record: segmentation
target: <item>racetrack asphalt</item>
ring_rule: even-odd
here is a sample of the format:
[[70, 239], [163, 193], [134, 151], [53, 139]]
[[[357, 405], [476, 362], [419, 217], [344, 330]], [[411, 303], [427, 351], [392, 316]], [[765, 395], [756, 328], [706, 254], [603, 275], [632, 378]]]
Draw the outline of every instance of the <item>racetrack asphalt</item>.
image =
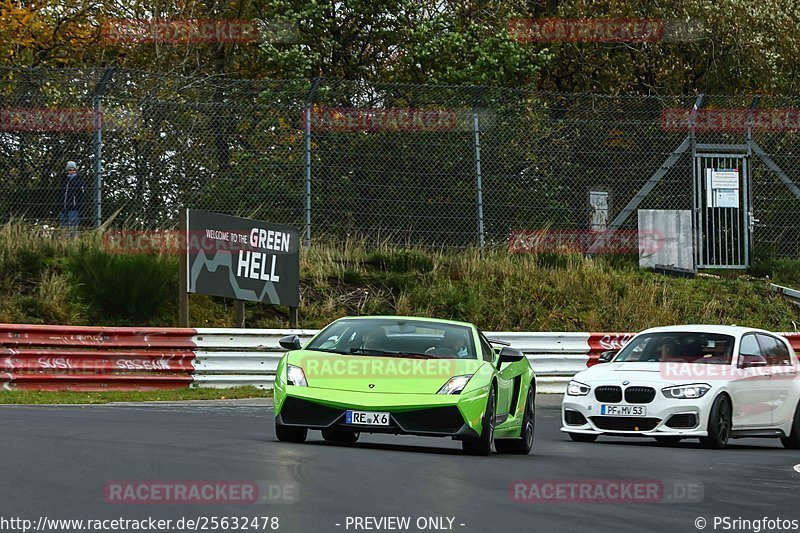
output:
[[[0, 517], [65, 519], [154, 518], [177, 520], [182, 517], [277, 516], [284, 532], [423, 531], [492, 532], [501, 531], [699, 531], [695, 521], [703, 517], [706, 531], [723, 531], [724, 521], [714, 526], [714, 516], [747, 520], [778, 519], [800, 521], [800, 474], [792, 468], [800, 462], [800, 452], [783, 449], [777, 440], [745, 439], [732, 441], [728, 449], [719, 451], [701, 449], [695, 440], [667, 448], [645, 438], [602, 438], [593, 444], [573, 443], [560, 429], [558, 397], [541, 395], [537, 405], [535, 444], [530, 456], [463, 456], [459, 443], [447, 439], [366, 435], [354, 447], [323, 443], [319, 432], [311, 432], [306, 444], [280, 443], [275, 438], [271, 405], [267, 400], [74, 406], [0, 406], [4, 430], [0, 445], [3, 460]], [[108, 502], [108, 484], [143, 480], [162, 483], [224, 480], [255, 481], [282, 488], [267, 503], [145, 504]], [[355, 527], [354, 517], [391, 517], [410, 517], [409, 528], [399, 529]], [[564, 488], [574, 486], [601, 488], [606, 500], [600, 503], [573, 502]], [[637, 503], [618, 502], [612, 488], [658, 487], [644, 498], [629, 494]], [[416, 523], [428, 517], [449, 517], [441, 525]], [[514, 501], [522, 494], [528, 501]]]

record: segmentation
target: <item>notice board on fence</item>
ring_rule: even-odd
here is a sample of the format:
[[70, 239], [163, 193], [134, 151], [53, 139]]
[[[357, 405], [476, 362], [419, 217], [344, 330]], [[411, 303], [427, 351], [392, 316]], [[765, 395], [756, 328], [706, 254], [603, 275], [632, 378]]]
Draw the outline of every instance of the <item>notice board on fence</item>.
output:
[[295, 307], [299, 305], [299, 231], [291, 226], [191, 209], [186, 212], [186, 243], [188, 292]]

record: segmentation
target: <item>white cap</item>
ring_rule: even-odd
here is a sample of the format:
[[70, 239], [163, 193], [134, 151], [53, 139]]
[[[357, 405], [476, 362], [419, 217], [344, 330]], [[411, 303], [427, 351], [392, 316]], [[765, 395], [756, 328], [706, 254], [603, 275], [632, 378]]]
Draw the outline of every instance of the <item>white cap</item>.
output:
[[66, 165], [66, 169], [68, 170], [73, 169], [77, 169], [77, 164], [73, 161], [68, 161]]

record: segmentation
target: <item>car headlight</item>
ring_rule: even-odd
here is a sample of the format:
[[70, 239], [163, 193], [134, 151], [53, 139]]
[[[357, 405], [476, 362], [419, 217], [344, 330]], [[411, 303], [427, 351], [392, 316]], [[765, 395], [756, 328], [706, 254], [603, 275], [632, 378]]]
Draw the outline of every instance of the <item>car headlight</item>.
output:
[[296, 386], [307, 386], [307, 381], [303, 369], [300, 367], [292, 365], [287, 365], [287, 380], [289, 384]]
[[470, 379], [472, 375], [463, 375], [450, 378], [439, 390], [436, 394], [460, 394]]
[[591, 387], [583, 383], [573, 380], [569, 382], [567, 389], [567, 395], [572, 396], [586, 396], [591, 391]]
[[665, 397], [672, 399], [690, 399], [699, 398], [705, 395], [710, 389], [710, 385], [701, 383], [699, 384], [694, 384], [674, 386], [663, 388], [662, 391]]

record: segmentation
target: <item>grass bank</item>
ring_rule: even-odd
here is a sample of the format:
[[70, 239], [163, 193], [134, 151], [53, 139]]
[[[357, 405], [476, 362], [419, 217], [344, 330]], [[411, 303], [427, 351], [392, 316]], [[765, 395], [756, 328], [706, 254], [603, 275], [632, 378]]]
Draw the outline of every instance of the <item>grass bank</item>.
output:
[[180, 401], [193, 400], [219, 400], [253, 398], [272, 398], [272, 391], [259, 389], [254, 387], [238, 387], [229, 389], [186, 389], [151, 391], [115, 391], [93, 392], [51, 391], [0, 391], [0, 404], [102, 404], [114, 402]]
[[[656, 325], [686, 322], [738, 323], [778, 330], [793, 330], [800, 325], [800, 308], [768, 290], [768, 281], [800, 286], [800, 262], [764, 260], [749, 273], [693, 278], [672, 278], [638, 270], [634, 258], [589, 258], [570, 254], [514, 255], [501, 250], [480, 253], [475, 250], [452, 252], [368, 246], [360, 242], [315, 245], [301, 254], [301, 326], [315, 329], [341, 316], [363, 314], [402, 314], [444, 317], [474, 322], [486, 330], [630, 331]], [[75, 240], [16, 223], [0, 227], [0, 316], [1, 322], [164, 326], [176, 324], [177, 257], [173, 255], [107, 253], [101, 236], [91, 232]], [[191, 298], [192, 326], [225, 327], [233, 324], [233, 302], [194, 294]], [[284, 327], [287, 323], [286, 309], [267, 305], [247, 304], [247, 324], [252, 327]]]

